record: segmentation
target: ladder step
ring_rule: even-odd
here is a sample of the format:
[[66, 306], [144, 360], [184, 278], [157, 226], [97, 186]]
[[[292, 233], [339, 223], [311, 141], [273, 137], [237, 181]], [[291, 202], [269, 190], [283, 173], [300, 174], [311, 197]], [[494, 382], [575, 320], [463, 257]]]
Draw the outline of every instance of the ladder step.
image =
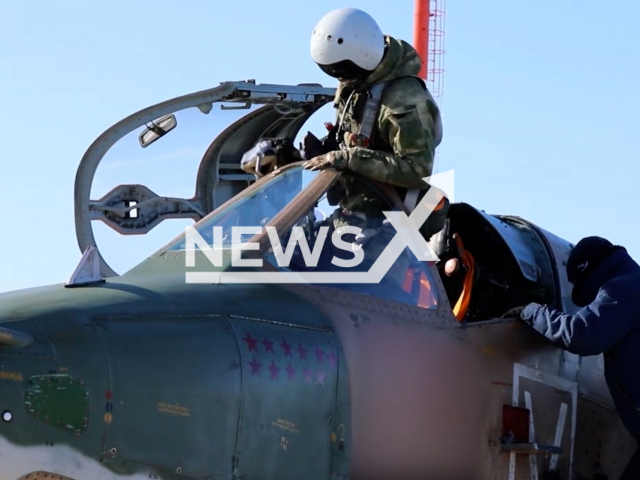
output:
[[543, 445], [536, 443], [523, 443], [519, 444], [502, 444], [502, 452], [514, 453], [521, 454], [562, 454], [562, 448], [554, 446], [547, 445]]

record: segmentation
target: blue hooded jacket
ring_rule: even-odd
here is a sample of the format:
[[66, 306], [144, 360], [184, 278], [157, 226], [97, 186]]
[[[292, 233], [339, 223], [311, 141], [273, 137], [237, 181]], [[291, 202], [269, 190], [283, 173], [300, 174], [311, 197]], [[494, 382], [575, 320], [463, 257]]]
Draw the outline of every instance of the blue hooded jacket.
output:
[[582, 291], [587, 295], [592, 292], [593, 301], [571, 316], [551, 307], [533, 303], [526, 306], [521, 315], [522, 319], [532, 324], [533, 328], [561, 348], [581, 356], [604, 354], [606, 380], [621, 419], [631, 434], [640, 442], [640, 267], [628, 254], [624, 248], [619, 248], [600, 262], [584, 281]]

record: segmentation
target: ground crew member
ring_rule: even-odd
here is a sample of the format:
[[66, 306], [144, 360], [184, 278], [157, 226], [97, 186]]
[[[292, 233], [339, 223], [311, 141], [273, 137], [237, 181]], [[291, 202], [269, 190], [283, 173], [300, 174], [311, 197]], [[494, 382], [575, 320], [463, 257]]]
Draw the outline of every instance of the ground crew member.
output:
[[[572, 301], [582, 309], [571, 315], [548, 306], [534, 303], [508, 311], [503, 317], [519, 317], [559, 347], [581, 356], [604, 355], [605, 365], [605, 377], [617, 410], [624, 424], [633, 437], [640, 443], [640, 341], [640, 267], [628, 254], [625, 248], [612, 245], [609, 241], [599, 237], [588, 237], [581, 240], [572, 251], [567, 262], [567, 273], [569, 281], [573, 284]], [[629, 463], [620, 480], [640, 480], [640, 447]]]

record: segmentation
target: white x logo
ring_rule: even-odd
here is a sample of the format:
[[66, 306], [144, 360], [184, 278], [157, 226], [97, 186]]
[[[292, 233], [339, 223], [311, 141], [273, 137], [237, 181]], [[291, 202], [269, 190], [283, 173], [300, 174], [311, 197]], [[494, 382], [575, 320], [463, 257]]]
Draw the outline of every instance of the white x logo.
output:
[[[440, 201], [445, 196], [444, 192], [433, 184], [421, 201], [415, 208], [408, 217], [403, 211], [383, 212], [393, 226], [404, 242], [406, 246], [410, 249], [419, 261], [427, 261], [438, 262], [439, 258], [425, 239], [419, 230], [435, 209]], [[423, 180], [427, 181], [431, 178], [428, 177]]]

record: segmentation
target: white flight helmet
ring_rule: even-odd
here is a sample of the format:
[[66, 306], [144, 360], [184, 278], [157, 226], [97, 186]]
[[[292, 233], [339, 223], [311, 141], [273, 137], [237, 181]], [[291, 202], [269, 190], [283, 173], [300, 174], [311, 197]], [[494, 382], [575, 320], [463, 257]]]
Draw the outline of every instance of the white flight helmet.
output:
[[384, 35], [375, 20], [368, 14], [363, 11], [353, 8], [342, 8], [330, 12], [319, 21], [312, 33], [310, 49], [312, 58], [324, 72], [333, 77], [345, 81], [365, 79], [380, 64], [385, 52], [385, 42]]

